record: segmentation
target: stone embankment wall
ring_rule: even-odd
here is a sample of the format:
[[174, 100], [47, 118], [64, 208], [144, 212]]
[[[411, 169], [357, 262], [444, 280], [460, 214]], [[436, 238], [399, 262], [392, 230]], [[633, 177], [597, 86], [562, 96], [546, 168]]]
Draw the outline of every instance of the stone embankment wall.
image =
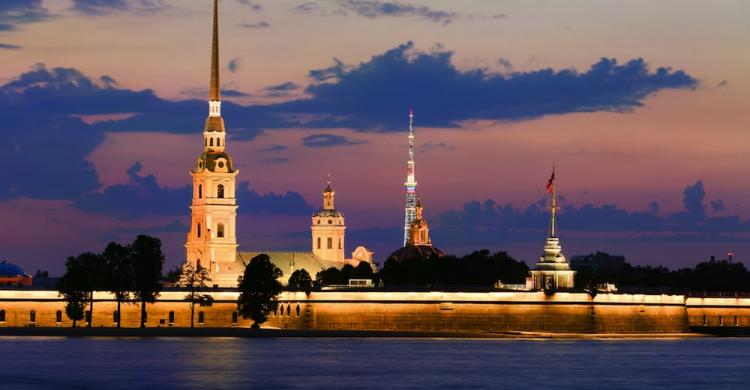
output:
[[750, 327], [750, 298], [728, 297], [713, 297], [699, 298], [691, 297], [686, 299], [686, 303], [689, 325], [692, 327]]
[[[609, 294], [600, 294], [593, 298], [587, 294], [560, 292], [549, 296], [539, 292], [499, 292], [477, 293], [433, 292], [351, 292], [325, 291], [310, 293], [282, 293], [280, 308], [264, 326], [291, 329], [381, 330], [459, 332], [494, 332], [517, 331], [569, 333], [676, 333], [689, 331], [689, 325], [706, 315], [712, 322], [717, 315], [724, 321], [737, 317], [740, 324], [750, 323], [750, 306], [735, 312], [727, 302], [716, 303], [719, 307], [699, 306], [690, 309], [683, 296]], [[55, 291], [0, 290], [0, 326], [70, 327], [72, 323], [65, 314], [64, 303]], [[213, 307], [196, 307], [194, 318], [196, 327], [249, 327], [252, 323], [236, 314], [236, 292], [215, 292]], [[190, 309], [181, 291], [164, 291], [157, 303], [147, 305], [149, 327], [190, 327]], [[93, 327], [112, 327], [116, 325], [115, 318], [116, 304], [109, 293], [95, 293]], [[140, 305], [122, 304], [122, 327], [139, 327]]]

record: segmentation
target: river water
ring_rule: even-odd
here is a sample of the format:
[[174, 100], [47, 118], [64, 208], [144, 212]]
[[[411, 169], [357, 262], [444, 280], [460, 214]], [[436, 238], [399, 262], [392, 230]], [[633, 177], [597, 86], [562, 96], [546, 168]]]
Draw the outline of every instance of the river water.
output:
[[402, 388], [443, 389], [461, 388], [468, 389], [632, 389], [655, 388], [706, 389], [750, 389], [750, 338], [627, 340], [409, 339], [383, 338], [88, 338], [0, 337], [0, 388], [5, 389], [164, 389], [349, 388], [398, 389]]

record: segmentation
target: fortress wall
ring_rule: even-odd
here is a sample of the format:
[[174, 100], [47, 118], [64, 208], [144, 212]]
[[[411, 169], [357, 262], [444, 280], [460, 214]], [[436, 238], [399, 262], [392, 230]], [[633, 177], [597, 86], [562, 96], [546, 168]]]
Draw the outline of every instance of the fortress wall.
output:
[[750, 298], [721, 297], [713, 298], [695, 298], [691, 297], [686, 300], [687, 313], [690, 326], [729, 326], [750, 327]]
[[[517, 331], [575, 333], [646, 333], [683, 332], [688, 330], [688, 318], [705, 315], [695, 312], [688, 316], [684, 296], [600, 294], [592, 298], [589, 294], [560, 292], [549, 296], [539, 292], [450, 293], [440, 292], [356, 292], [322, 291], [309, 294], [286, 292], [280, 295], [280, 310], [271, 314], [265, 326], [292, 329], [414, 330], [418, 331], [467, 332]], [[71, 326], [71, 322], [64, 313], [64, 303], [55, 291], [0, 290], [0, 309], [6, 310], [6, 320], [1, 326]], [[190, 326], [190, 307], [184, 300], [184, 292], [168, 291], [162, 293], [157, 303], [148, 305], [148, 327], [166, 326], [185, 327]], [[236, 307], [237, 292], [214, 292], [214, 306], [206, 308], [196, 307], [195, 325], [209, 327], [250, 327], [251, 321], [238, 317], [235, 324], [232, 320]], [[93, 327], [116, 327], [113, 316], [116, 305], [109, 293], [95, 293]], [[140, 304], [122, 304], [122, 327], [139, 327]], [[705, 313], [726, 316], [736, 312], [731, 304], [726, 303], [721, 308], [693, 308], [688, 310], [720, 310], [722, 314]], [[740, 321], [750, 321], [750, 301], [739, 315]], [[31, 324], [28, 317], [31, 310], [36, 311], [36, 322]], [[57, 323], [54, 316], [57, 310], [62, 310], [62, 321]], [[199, 311], [205, 312], [205, 323], [199, 324]], [[169, 311], [174, 312], [174, 323], [169, 323]]]

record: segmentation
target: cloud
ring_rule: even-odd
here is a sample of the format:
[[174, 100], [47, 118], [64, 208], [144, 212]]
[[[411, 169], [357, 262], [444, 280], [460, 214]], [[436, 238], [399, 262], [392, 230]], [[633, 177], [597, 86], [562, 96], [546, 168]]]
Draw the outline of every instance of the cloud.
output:
[[306, 147], [330, 147], [334, 146], [355, 145], [363, 143], [362, 141], [354, 140], [348, 138], [340, 135], [330, 134], [316, 134], [307, 136], [302, 139], [302, 144]]
[[359, 0], [340, 0], [336, 3], [343, 9], [354, 13], [360, 16], [368, 18], [373, 18], [395, 16], [410, 16], [438, 23], [447, 24], [453, 21], [459, 16], [457, 13], [432, 9], [426, 6], [416, 6], [395, 1]]
[[290, 160], [289, 158], [281, 157], [271, 157], [273, 158], [263, 159], [258, 161], [259, 163], [264, 164], [277, 164], [289, 162]]
[[321, 16], [338, 15], [345, 16], [352, 14], [362, 17], [373, 19], [383, 17], [412, 17], [420, 19], [443, 24], [447, 24], [460, 17], [458, 13], [446, 11], [438, 10], [425, 6], [416, 6], [411, 4], [394, 1], [362, 0], [335, 0], [337, 1], [326, 2], [322, 5], [316, 2], [306, 2], [294, 8], [297, 12], [308, 14], [313, 14]]
[[42, 0], [3, 0], [0, 4], [0, 31], [8, 31], [17, 30], [20, 25], [43, 21], [51, 18], [52, 16], [46, 8], [42, 7]]
[[288, 149], [288, 147], [284, 145], [274, 144], [272, 144], [267, 147], [256, 150], [256, 152], [265, 153], [272, 152], [270, 153], [283, 151]]
[[454, 150], [457, 148], [453, 145], [450, 145], [444, 142], [427, 142], [422, 145], [422, 150], [424, 151], [439, 150]]
[[229, 61], [227, 66], [228, 70], [232, 73], [234, 73], [238, 70], [239, 66], [239, 61], [240, 61], [239, 57], [235, 57]]
[[715, 213], [722, 212], [727, 210], [725, 205], [723, 201], [721, 200], [714, 200], [710, 202], [712, 210]]
[[239, 3], [243, 5], [248, 7], [254, 11], [258, 11], [262, 9], [261, 5], [255, 2], [248, 0], [238, 0]]
[[[74, 202], [74, 207], [88, 213], [104, 214], [121, 219], [129, 219], [148, 215], [177, 216], [188, 213], [193, 191], [190, 186], [172, 188], [159, 185], [155, 176], [150, 174], [142, 175], [142, 165], [136, 162], [126, 171], [129, 179], [127, 183], [110, 186], [99, 192], [91, 192], [82, 196]], [[304, 215], [311, 212], [312, 208], [299, 193], [289, 191], [283, 194], [270, 193], [266, 194], [260, 194], [250, 188], [248, 182], [240, 182], [237, 186], [236, 192], [237, 202], [243, 206], [239, 210], [239, 214], [268, 215]]]
[[310, 70], [308, 75], [314, 80], [320, 82], [331, 80], [337, 80], [347, 72], [351, 67], [346, 66], [343, 62], [338, 59], [333, 57], [334, 65], [326, 68]]
[[269, 22], [264, 21], [260, 21], [262, 22], [251, 23], [247, 23], [247, 22], [243, 23], [239, 23], [238, 26], [250, 29], [260, 29], [267, 28], [271, 26]]
[[727, 80], [723, 80], [721, 81], [717, 84], [717, 88], [721, 88], [724, 87], [728, 85], [728, 81]]
[[73, 2], [71, 9], [77, 12], [89, 15], [107, 15], [114, 12], [132, 12], [141, 14], [154, 12], [162, 10], [166, 8], [165, 0], [72, 0]]
[[158, 235], [166, 233], [175, 233], [186, 232], [189, 230], [189, 226], [177, 219], [175, 219], [168, 223], [163, 225], [140, 227], [123, 227], [111, 229], [99, 238], [99, 241], [106, 242], [110, 242], [122, 240], [130, 240], [134, 237], [141, 234], [152, 235]]
[[17, 49], [21, 49], [22, 47], [17, 45], [2, 43], [0, 41], [0, 49], [13, 50]]
[[[658, 203], [652, 202], [645, 211], [631, 211], [623, 209], [614, 204], [595, 205], [585, 204], [581, 206], [565, 205], [559, 212], [558, 223], [561, 230], [579, 236], [593, 234], [609, 233], [612, 239], [630, 239], [634, 237], [645, 240], [667, 240], [688, 237], [696, 239], [715, 240], [728, 239], [737, 233], [750, 233], [750, 220], [743, 221], [737, 216], [707, 218], [702, 207], [705, 193], [701, 180], [684, 189], [683, 211], [671, 214], [659, 214]], [[446, 242], [470, 245], [489, 245], [500, 240], [530, 241], [537, 240], [544, 235], [549, 223], [549, 212], [546, 198], [522, 208], [517, 208], [509, 204], [498, 204], [493, 200], [467, 202], [461, 210], [452, 210], [438, 216], [436, 226], [432, 230], [438, 237]]]
[[264, 90], [268, 96], [279, 97], [287, 96], [291, 92], [300, 88], [296, 83], [290, 82], [286, 82], [279, 84], [274, 85], [264, 88]]

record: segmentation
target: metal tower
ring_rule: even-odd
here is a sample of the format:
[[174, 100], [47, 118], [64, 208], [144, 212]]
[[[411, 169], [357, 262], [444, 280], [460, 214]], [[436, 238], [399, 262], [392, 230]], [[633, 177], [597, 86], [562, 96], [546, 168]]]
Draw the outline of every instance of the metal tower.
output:
[[411, 223], [415, 219], [416, 209], [416, 189], [417, 183], [415, 180], [414, 145], [414, 135], [413, 120], [414, 116], [413, 109], [410, 108], [409, 115], [409, 129], [408, 142], [409, 146], [407, 168], [407, 179], [405, 183], [406, 195], [405, 217], [404, 228], [403, 245], [405, 246], [408, 240], [408, 236]]

